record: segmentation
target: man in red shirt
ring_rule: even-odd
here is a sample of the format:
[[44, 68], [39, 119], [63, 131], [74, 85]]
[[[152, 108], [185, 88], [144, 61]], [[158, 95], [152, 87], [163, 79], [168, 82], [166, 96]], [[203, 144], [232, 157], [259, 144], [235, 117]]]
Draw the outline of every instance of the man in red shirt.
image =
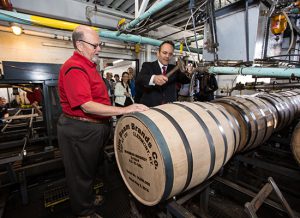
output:
[[109, 135], [111, 128], [109, 121], [111, 116], [143, 111], [149, 109], [145, 106], [140, 104], [134, 104], [124, 108], [111, 106], [111, 104], [105, 84], [102, 78], [96, 69], [96, 64], [100, 50], [100, 39], [97, 33], [89, 27], [85, 26], [78, 26], [74, 31], [72, 35], [73, 44], [75, 49], [73, 56], [68, 59], [61, 68], [59, 76], [59, 89], [60, 101], [63, 113], [58, 122], [57, 128], [59, 145], [62, 151], [72, 211], [77, 217], [101, 217], [95, 211], [94, 204], [93, 183], [95, 179], [99, 161], [105, 143]]
[[39, 105], [41, 105], [42, 99], [42, 94], [41, 90], [39, 86], [34, 87], [29, 89], [24, 89], [22, 90], [26, 91], [26, 96], [33, 108], [36, 109], [36, 110], [39, 115], [42, 115], [42, 113], [40, 109], [39, 110]]

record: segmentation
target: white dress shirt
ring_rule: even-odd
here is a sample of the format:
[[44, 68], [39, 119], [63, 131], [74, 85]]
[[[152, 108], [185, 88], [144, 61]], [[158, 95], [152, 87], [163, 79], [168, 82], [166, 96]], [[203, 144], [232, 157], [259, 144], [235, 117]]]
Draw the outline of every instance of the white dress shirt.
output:
[[[163, 73], [163, 69], [161, 68], [166, 67], [165, 71], [166, 70], [167, 72], [167, 67], [169, 66], [161, 64], [159, 60], [158, 59], [158, 63], [160, 67], [161, 71], [161, 73]], [[155, 86], [155, 83], [153, 82], [154, 78], [155, 75], [152, 75], [149, 82], [149, 85]]]

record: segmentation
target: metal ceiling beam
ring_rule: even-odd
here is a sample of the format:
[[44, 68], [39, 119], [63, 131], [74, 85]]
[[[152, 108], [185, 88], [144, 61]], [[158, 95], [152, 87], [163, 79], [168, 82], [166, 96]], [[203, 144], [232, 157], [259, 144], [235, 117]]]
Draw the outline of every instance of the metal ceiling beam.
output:
[[178, 30], [180, 31], [176, 31], [167, 35], [160, 37], [157, 39], [160, 40], [166, 38], [169, 36], [176, 34], [180, 32], [182, 32], [182, 30]]
[[98, 10], [96, 11], [102, 13], [103, 13], [115, 16], [119, 18], [124, 18], [132, 20], [134, 19], [134, 16], [128, 13], [127, 13], [120, 11], [109, 8], [105, 6], [100, 7], [96, 7], [96, 8], [93, 6], [87, 6], [87, 8], [88, 8], [92, 11]]
[[[203, 30], [204, 30], [204, 26], [202, 25], [201, 25], [195, 28], [196, 33], [197, 32]], [[187, 31], [193, 31], [193, 27], [189, 28], [187, 28]]]
[[131, 7], [135, 5], [134, 1], [127, 0], [122, 6], [121, 4], [120, 10], [122, 11], [126, 11]]
[[126, 0], [117, 0], [113, 2], [112, 7], [112, 8], [116, 9], [120, 7]]
[[134, 13], [135, 9], [134, 5], [132, 5], [132, 6], [128, 8], [127, 12], [131, 14]]
[[114, 0], [106, 0], [105, 3], [106, 5], [110, 6]]
[[[181, 22], [186, 21], [188, 20], [190, 16], [190, 12], [188, 11], [187, 11], [182, 14], [176, 15], [178, 16], [173, 17], [169, 20], [165, 21], [170, 24], [175, 25]], [[186, 16], [187, 15], [189, 16]]]

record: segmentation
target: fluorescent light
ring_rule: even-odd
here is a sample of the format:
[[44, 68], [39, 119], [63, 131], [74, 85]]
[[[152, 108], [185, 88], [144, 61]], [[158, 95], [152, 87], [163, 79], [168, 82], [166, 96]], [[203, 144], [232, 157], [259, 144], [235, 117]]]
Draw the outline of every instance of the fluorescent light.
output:
[[125, 61], [122, 59], [118, 59], [120, 60], [113, 61], [114, 66], [115, 64]]

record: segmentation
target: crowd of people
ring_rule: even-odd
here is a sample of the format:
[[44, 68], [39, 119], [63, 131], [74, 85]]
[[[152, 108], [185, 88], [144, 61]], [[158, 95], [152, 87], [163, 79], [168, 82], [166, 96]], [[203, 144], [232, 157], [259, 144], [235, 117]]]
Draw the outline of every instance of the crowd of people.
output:
[[[135, 91], [135, 84], [133, 68], [129, 67], [127, 71], [123, 72], [121, 77], [117, 74], [114, 75], [110, 72], [106, 72], [105, 77], [104, 76], [104, 72], [105, 71], [101, 70], [101, 74], [104, 81], [106, 85], [107, 90], [111, 100], [111, 103], [117, 106], [122, 107], [127, 106], [134, 103]], [[121, 115], [116, 116], [119, 118], [120, 116]]]

